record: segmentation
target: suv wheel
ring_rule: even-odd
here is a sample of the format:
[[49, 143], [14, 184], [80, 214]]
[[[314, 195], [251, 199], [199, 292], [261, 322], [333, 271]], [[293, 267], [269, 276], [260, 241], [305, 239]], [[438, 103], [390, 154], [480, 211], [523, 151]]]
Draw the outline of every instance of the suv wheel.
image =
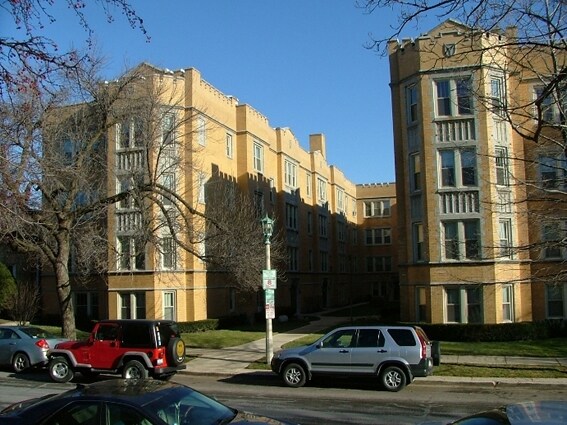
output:
[[395, 366], [389, 366], [384, 369], [380, 376], [380, 379], [383, 387], [388, 391], [395, 392], [399, 391], [405, 387], [406, 383], [406, 377], [403, 371], [399, 367]]
[[131, 360], [126, 363], [123, 369], [122, 374], [123, 379], [144, 379], [148, 378], [148, 372], [142, 363], [136, 360]]
[[283, 370], [282, 375], [284, 381], [287, 386], [296, 388], [304, 385], [306, 381], [306, 375], [305, 371], [303, 367], [297, 363], [290, 363], [285, 366]]
[[53, 381], [60, 383], [68, 382], [73, 379], [74, 375], [74, 371], [68, 361], [65, 357], [54, 357], [50, 362], [48, 367], [49, 371], [49, 374]]
[[171, 365], [176, 366], [180, 365], [184, 362], [185, 358], [185, 354], [186, 350], [184, 341], [180, 338], [171, 338], [168, 344], [167, 351], [167, 357], [168, 363], [171, 363]]

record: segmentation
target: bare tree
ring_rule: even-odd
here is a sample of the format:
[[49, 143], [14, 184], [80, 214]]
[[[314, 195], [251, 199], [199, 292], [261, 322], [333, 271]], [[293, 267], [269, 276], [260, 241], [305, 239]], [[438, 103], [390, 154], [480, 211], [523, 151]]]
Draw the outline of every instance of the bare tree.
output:
[[75, 321], [70, 277], [90, 279], [94, 276], [104, 277], [108, 270], [129, 270], [132, 264], [142, 262], [145, 267], [155, 266], [158, 257], [165, 254], [174, 267], [173, 253], [180, 249], [199, 258], [212, 269], [232, 276], [235, 286], [248, 290], [259, 283], [258, 258], [264, 255], [260, 223], [249, 201], [234, 190], [233, 196], [218, 196], [227, 193], [220, 178], [209, 183], [216, 186], [205, 209], [194, 205], [195, 179], [198, 153], [191, 148], [190, 135], [196, 112], [182, 106], [183, 93], [170, 78], [170, 74], [144, 64], [111, 82], [102, 82], [95, 62], [91, 60], [89, 66], [63, 73], [57, 90], [21, 93], [17, 102], [0, 104], [0, 177], [3, 183], [1, 192], [0, 240], [18, 251], [36, 258], [53, 271], [62, 316], [64, 337], [75, 337]]
[[[19, 0], [17, 1], [5, 1], [0, 4], [0, 12], [12, 17], [15, 27], [15, 33], [20, 35], [8, 36], [0, 36], [0, 95], [9, 97], [19, 92], [49, 88], [53, 82], [52, 76], [63, 70], [70, 70], [75, 69], [83, 62], [89, 60], [91, 53], [81, 54], [77, 51], [62, 51], [55, 40], [42, 36], [43, 29], [48, 25], [57, 23], [58, 17], [54, 14], [53, 2], [48, 0]], [[125, 16], [131, 28], [138, 28], [147, 37], [143, 21], [136, 13], [133, 7], [125, 0], [101, 0], [94, 2], [87, 2], [75, 0], [64, 0], [68, 8], [74, 12], [77, 20], [85, 31], [85, 40], [88, 46], [92, 48], [94, 33], [89, 23], [88, 12], [94, 7], [98, 7], [103, 10], [108, 22], [114, 22], [116, 13]]]
[[6, 301], [6, 309], [11, 318], [21, 324], [30, 323], [35, 317], [41, 306], [41, 300], [39, 288], [34, 282], [19, 282], [15, 292], [10, 295]]

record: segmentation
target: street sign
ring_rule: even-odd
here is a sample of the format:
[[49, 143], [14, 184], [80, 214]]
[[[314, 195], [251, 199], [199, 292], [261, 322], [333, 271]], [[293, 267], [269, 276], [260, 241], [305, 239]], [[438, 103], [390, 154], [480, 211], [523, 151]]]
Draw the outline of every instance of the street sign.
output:
[[272, 289], [266, 289], [265, 292], [265, 309], [266, 319], [274, 319], [275, 317], [275, 291]]
[[271, 269], [269, 270], [263, 270], [262, 274], [263, 276], [263, 288], [264, 290], [269, 289], [276, 289], [277, 278], [276, 274], [276, 270]]

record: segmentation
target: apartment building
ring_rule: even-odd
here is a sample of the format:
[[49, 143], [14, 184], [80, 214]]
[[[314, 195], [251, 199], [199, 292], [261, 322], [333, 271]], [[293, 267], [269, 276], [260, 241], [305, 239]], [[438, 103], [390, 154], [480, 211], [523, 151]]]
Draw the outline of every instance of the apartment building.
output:
[[[534, 133], [534, 100], [540, 98], [546, 75], [550, 75], [550, 55], [543, 50], [526, 52], [514, 45], [514, 28], [503, 32], [476, 32], [453, 20], [448, 20], [414, 39], [390, 40], [389, 49], [394, 129], [397, 197], [399, 225], [399, 277], [402, 320], [442, 323], [503, 323], [566, 317], [565, 287], [558, 277], [564, 261], [564, 246], [558, 242], [564, 237], [564, 208], [559, 190], [552, 194], [551, 189], [564, 189], [565, 154], [559, 145], [553, 146], [553, 137], [529, 140]], [[553, 115], [552, 103], [546, 99], [543, 114]], [[550, 136], [555, 130], [545, 127], [542, 133]], [[558, 66], [565, 67], [565, 57]]]
[[[159, 128], [151, 137], [159, 143], [145, 154], [141, 146], [146, 118], [130, 116], [112, 127], [107, 138], [109, 196], [128, 189], [136, 175], [134, 168], [153, 162], [158, 182], [180, 194], [191, 207], [204, 215], [212, 207], [209, 197], [219, 191], [219, 182], [232, 182], [255, 202], [259, 218], [265, 214], [275, 218], [277, 227], [284, 235], [288, 258], [284, 279], [278, 281], [276, 293], [276, 313], [302, 314], [375, 298], [387, 306], [397, 302], [395, 184], [354, 185], [337, 166], [328, 164], [325, 135], [313, 133], [309, 138], [309, 150], [304, 149], [289, 128], [272, 128], [267, 117], [249, 105], [240, 103], [237, 98], [223, 93], [201, 77], [201, 73], [194, 68], [171, 71], [142, 63], [136, 71], [143, 74], [143, 80], [159, 88], [160, 107]], [[134, 199], [128, 198], [115, 204], [110, 210], [107, 222], [110, 244], [108, 252], [109, 272], [92, 284], [73, 284], [77, 320], [105, 318], [162, 318], [187, 321], [241, 314], [263, 313], [264, 306], [263, 291], [241, 292], [219, 269], [211, 269], [195, 255], [177, 246], [167, 226], [156, 226], [154, 242], [139, 240], [133, 230], [142, 223], [149, 223], [164, 211], [151, 211], [150, 218], [144, 217]], [[46, 313], [56, 314], [56, 298], [52, 286], [45, 286]], [[196, 214], [192, 224], [196, 234], [202, 226]], [[206, 252], [207, 247], [198, 242], [192, 246], [199, 252]], [[168, 202], [164, 197], [162, 209], [167, 210]], [[258, 288], [263, 278], [258, 275]]]

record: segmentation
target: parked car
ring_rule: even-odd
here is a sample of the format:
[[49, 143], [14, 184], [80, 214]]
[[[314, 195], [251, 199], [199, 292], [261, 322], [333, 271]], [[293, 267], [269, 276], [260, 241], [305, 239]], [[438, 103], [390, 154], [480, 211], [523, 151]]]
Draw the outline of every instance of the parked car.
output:
[[30, 326], [3, 326], [0, 326], [0, 364], [10, 366], [17, 373], [34, 366], [45, 366], [48, 361], [48, 351], [59, 343], [67, 340], [63, 338], [57, 337], [38, 327]]
[[280, 375], [287, 386], [300, 387], [315, 376], [326, 375], [349, 377], [360, 377], [364, 376], [377, 377], [385, 390], [397, 392], [413, 381], [414, 377], [425, 377], [432, 373], [434, 365], [438, 365], [440, 361], [439, 343], [430, 341], [421, 327], [407, 326], [350, 326], [335, 329], [312, 344], [295, 348], [285, 349], [275, 354], [271, 362], [271, 370]]
[[512, 404], [470, 415], [457, 420], [450, 423], [450, 425], [526, 425], [530, 424], [551, 425], [563, 425], [567, 423], [567, 401], [527, 401]]
[[187, 386], [177, 383], [154, 380], [111, 379], [87, 385], [79, 385], [74, 389], [58, 394], [54, 394], [14, 404], [0, 412], [0, 424], [51, 425], [71, 424], [76, 425], [169, 425], [173, 424], [182, 425], [254, 424], [267, 423], [276, 425], [285, 423], [277, 420], [240, 411], [229, 407]]
[[169, 320], [103, 320], [95, 324], [88, 340], [80, 341], [70, 341], [58, 344], [50, 352], [48, 369], [51, 378], [56, 382], [69, 382], [77, 372], [92, 378], [101, 372], [121, 374], [123, 378], [144, 379], [150, 376], [155, 378], [169, 379], [177, 372], [185, 368], [185, 344], [181, 338], [176, 322]]

